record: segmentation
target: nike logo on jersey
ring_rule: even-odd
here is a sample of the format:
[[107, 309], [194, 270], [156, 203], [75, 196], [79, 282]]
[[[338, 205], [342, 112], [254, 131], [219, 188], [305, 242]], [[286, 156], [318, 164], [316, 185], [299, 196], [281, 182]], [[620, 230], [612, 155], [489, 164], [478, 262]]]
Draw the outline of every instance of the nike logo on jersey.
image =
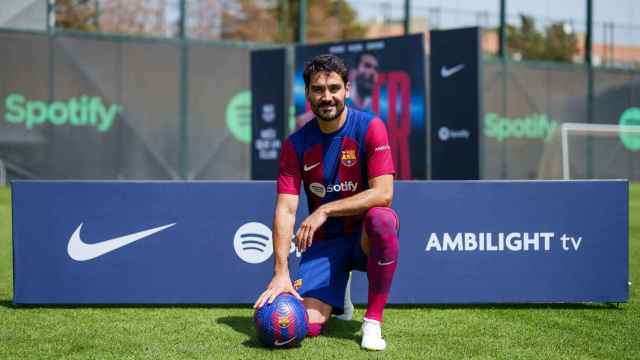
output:
[[380, 260], [376, 263], [380, 266], [386, 266], [391, 264], [395, 262], [394, 260], [388, 261], [389, 262], [384, 262], [381, 260]]
[[69, 256], [76, 261], [84, 261], [93, 259], [106, 254], [120, 248], [158, 232], [175, 225], [175, 223], [170, 224], [150, 229], [95, 243], [86, 243], [81, 239], [80, 234], [83, 224], [80, 224], [70, 238], [68, 244], [67, 251]]
[[282, 341], [276, 340], [274, 343], [275, 346], [280, 346], [285, 345], [291, 342], [297, 338], [295, 337], [292, 338], [288, 340], [284, 341]]
[[303, 166], [305, 172], [307, 172], [318, 166], [321, 163], [319, 162], [316, 163], [308, 166], [305, 163], [304, 168]]
[[441, 67], [441, 76], [442, 78], [446, 78], [449, 77], [462, 70], [465, 66], [464, 64], [460, 64], [458, 65], [448, 69], [444, 66]]

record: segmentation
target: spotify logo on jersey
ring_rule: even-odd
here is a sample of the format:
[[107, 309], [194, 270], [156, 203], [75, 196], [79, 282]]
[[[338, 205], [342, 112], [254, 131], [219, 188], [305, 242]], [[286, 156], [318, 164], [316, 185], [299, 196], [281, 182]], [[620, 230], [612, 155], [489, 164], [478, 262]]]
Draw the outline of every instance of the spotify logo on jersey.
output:
[[315, 195], [323, 199], [328, 193], [336, 192], [334, 193], [341, 192], [355, 192], [357, 189], [359, 183], [351, 181], [347, 181], [337, 184], [332, 184], [325, 187], [323, 184], [315, 182], [310, 184], [309, 187], [310, 191]]

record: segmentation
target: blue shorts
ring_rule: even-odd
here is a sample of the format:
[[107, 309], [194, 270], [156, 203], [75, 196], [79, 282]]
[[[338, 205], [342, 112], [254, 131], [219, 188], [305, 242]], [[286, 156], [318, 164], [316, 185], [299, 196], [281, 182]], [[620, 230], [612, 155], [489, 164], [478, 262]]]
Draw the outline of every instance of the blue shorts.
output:
[[294, 281], [294, 285], [301, 296], [315, 298], [333, 307], [333, 314], [343, 314], [345, 291], [350, 271], [355, 270], [366, 272], [367, 258], [362, 250], [360, 236], [356, 237], [342, 238], [322, 241], [314, 244], [302, 254], [299, 269]]

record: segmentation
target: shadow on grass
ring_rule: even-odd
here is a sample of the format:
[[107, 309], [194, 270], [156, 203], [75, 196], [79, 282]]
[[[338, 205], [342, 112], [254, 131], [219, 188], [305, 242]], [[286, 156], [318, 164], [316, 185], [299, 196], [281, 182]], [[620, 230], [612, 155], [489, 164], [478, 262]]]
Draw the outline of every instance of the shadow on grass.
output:
[[518, 303], [492, 304], [426, 304], [394, 305], [387, 305], [384, 309], [430, 309], [434, 310], [467, 309], [512, 309], [516, 310], [520, 309], [527, 310], [569, 309], [580, 310], [623, 310], [624, 303]]
[[15, 304], [10, 300], [0, 300], [0, 307], [3, 307], [17, 309], [31, 309], [44, 308], [57, 309], [79, 309], [83, 308], [102, 309], [118, 308], [119, 309], [152, 308], [170, 308], [181, 309], [190, 308], [213, 309], [219, 308], [222, 309], [247, 309], [249, 305], [245, 304]]
[[358, 345], [360, 342], [360, 336], [357, 334], [360, 329], [361, 325], [361, 321], [353, 320], [343, 321], [332, 317], [326, 325], [322, 332], [321, 336], [349, 340], [356, 342]]
[[[436, 310], [441, 309], [445, 310], [450, 309], [520, 309], [535, 310], [558, 309], [593, 310], [624, 310], [626, 303], [508, 303], [504, 304], [416, 304], [388, 305], [384, 308], [391, 309], [431, 309]], [[14, 304], [10, 299], [0, 299], [0, 307], [16, 309], [55, 308], [66, 309], [89, 308], [120, 308], [124, 309], [131, 308], [174, 308], [178, 309], [182, 308], [225, 309], [246, 309], [251, 305], [245, 304]], [[349, 321], [339, 321], [333, 318], [328, 325], [332, 328], [336, 327], [340, 331], [346, 330], [345, 327], [359, 327], [359, 321], [347, 326]], [[360, 309], [366, 309], [365, 305], [356, 305]]]
[[233, 330], [237, 332], [245, 335], [250, 337], [242, 343], [243, 346], [251, 348], [265, 348], [260, 342], [257, 337], [252, 316], [226, 316], [217, 319], [216, 322], [227, 326]]
[[[227, 326], [239, 333], [245, 335], [250, 338], [246, 340], [241, 344], [250, 348], [264, 348], [264, 347], [257, 338], [252, 316], [226, 316], [217, 319], [216, 322]], [[360, 322], [355, 320], [349, 321], [342, 321], [334, 319], [331, 319], [323, 331], [321, 336], [326, 337], [345, 339], [359, 342], [359, 338], [356, 334], [360, 327]]]
[[283, 351], [288, 348], [267, 348], [260, 342], [256, 335], [253, 319], [251, 316], [226, 316], [217, 319], [217, 323], [226, 325], [236, 332], [246, 335], [248, 339], [242, 342], [242, 345], [249, 348], [259, 348], [268, 351]]
[[[502, 309], [528, 309], [532, 310], [559, 309], [594, 310], [624, 310], [625, 303], [507, 303], [503, 304], [497, 303], [488, 303], [486, 304], [402, 304], [388, 305], [384, 308], [391, 309]], [[178, 309], [182, 308], [225, 309], [245, 309], [249, 308], [251, 304], [13, 304], [12, 300], [8, 299], [0, 299], [0, 307], [19, 309], [44, 308], [120, 308], [124, 309], [129, 308], [174, 308]], [[339, 329], [344, 330], [342, 323], [350, 323], [342, 321], [336, 321], [332, 318], [330, 325], [335, 321], [335, 326]], [[357, 308], [366, 310], [366, 306], [359, 304]]]

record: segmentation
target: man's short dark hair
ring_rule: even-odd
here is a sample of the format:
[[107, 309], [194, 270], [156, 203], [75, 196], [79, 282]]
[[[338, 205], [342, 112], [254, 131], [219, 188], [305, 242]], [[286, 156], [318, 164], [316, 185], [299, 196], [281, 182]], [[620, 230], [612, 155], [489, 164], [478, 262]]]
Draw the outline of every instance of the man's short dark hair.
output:
[[357, 54], [355, 61], [355, 68], [359, 67], [363, 57], [365, 56], [369, 56], [374, 57], [379, 63], [379, 60], [377, 56], [374, 53], [365, 51], [366, 52], [361, 52]]
[[328, 54], [323, 54], [315, 57], [311, 60], [305, 63], [303, 74], [305, 84], [305, 88], [308, 88], [313, 74], [322, 72], [325, 73], [336, 72], [342, 79], [345, 84], [348, 82], [348, 69], [342, 59], [334, 55]]

